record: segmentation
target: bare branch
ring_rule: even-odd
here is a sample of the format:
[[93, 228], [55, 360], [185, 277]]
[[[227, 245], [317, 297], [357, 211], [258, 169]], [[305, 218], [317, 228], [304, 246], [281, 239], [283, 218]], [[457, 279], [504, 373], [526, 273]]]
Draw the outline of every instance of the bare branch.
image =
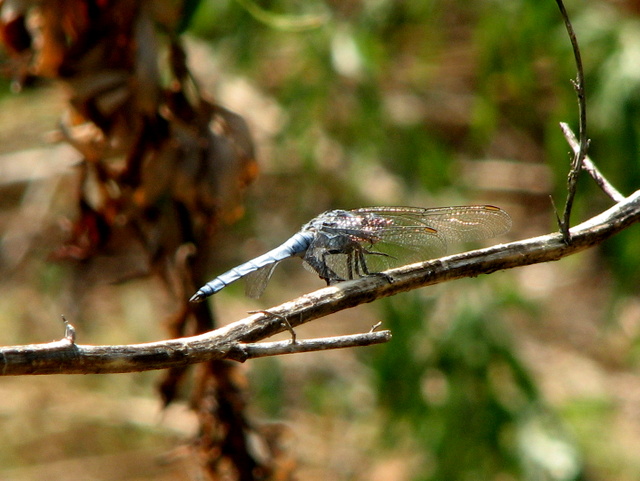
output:
[[387, 330], [383, 331], [333, 337], [320, 338], [309, 340], [305, 340], [292, 342], [291, 340], [285, 341], [246, 344], [240, 343], [236, 344], [229, 353], [227, 358], [242, 362], [249, 359], [270, 356], [334, 349], [367, 346], [387, 342], [391, 339], [391, 332]]
[[238, 343], [252, 343], [286, 330], [281, 319], [286, 318], [292, 328], [338, 311], [406, 291], [465, 277], [472, 277], [510, 268], [557, 260], [594, 246], [640, 220], [640, 190], [630, 196], [603, 213], [571, 229], [571, 243], [566, 245], [561, 234], [556, 233], [454, 255], [386, 271], [384, 276], [370, 276], [324, 288], [268, 309], [268, 313], [255, 314], [216, 330], [196, 336], [143, 344], [118, 346], [97, 346], [73, 344], [66, 339], [52, 343], [0, 348], [0, 366], [2, 375], [96, 373], [118, 373], [169, 368], [218, 359], [233, 358]]
[[[625, 198], [602, 174], [588, 155], [584, 157], [582, 167], [586, 170], [605, 193], [615, 202], [621, 202]], [[567, 141], [573, 150], [575, 155], [579, 155], [580, 145], [569, 125], [563, 122], [560, 122], [560, 127]]]
[[570, 217], [577, 186], [577, 181], [579, 173], [588, 149], [588, 140], [586, 134], [587, 123], [586, 114], [586, 100], [584, 84], [584, 74], [581, 56], [576, 36], [562, 0], [556, 0], [562, 16], [571, 42], [577, 69], [577, 75], [573, 84], [577, 95], [579, 115], [579, 149], [575, 154], [572, 162], [570, 171], [568, 175], [567, 186], [568, 191], [562, 220], [560, 223], [560, 229], [565, 243], [570, 242]]

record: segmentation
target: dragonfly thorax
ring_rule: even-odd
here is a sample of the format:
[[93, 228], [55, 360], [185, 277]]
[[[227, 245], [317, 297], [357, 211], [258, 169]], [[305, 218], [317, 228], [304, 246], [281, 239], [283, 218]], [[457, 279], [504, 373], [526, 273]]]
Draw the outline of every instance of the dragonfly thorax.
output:
[[[323, 213], [315, 218], [303, 227], [302, 229], [324, 234], [333, 240], [325, 241], [333, 243], [332, 247], [337, 249], [343, 246], [350, 246], [351, 242], [356, 242], [373, 244], [379, 240], [377, 233], [382, 229], [389, 226], [392, 222], [386, 218], [373, 213], [363, 214], [357, 214], [353, 211], [339, 210], [331, 210]], [[341, 239], [333, 239], [333, 237], [341, 237]]]

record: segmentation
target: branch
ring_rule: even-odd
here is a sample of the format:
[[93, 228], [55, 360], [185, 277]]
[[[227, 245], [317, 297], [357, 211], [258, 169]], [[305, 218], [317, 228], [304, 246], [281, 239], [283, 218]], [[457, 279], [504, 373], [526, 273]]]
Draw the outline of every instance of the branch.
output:
[[53, 343], [0, 348], [0, 371], [1, 375], [118, 373], [169, 368], [219, 359], [236, 358], [240, 343], [251, 343], [264, 339], [284, 330], [282, 318], [286, 318], [290, 326], [294, 327], [342, 310], [402, 292], [465, 277], [470, 277], [516, 267], [558, 260], [598, 244], [640, 220], [640, 190], [606, 211], [571, 229], [571, 243], [566, 245], [561, 234], [556, 233], [449, 256], [425, 262], [385, 271], [391, 283], [384, 276], [370, 276], [324, 288], [202, 335], [152, 343], [118, 346], [96, 346], [75, 344], [68, 338]]
[[344, 348], [359, 347], [388, 342], [391, 338], [391, 332], [387, 330], [383, 331], [359, 334], [298, 341], [285, 341], [262, 343], [255, 343], [247, 344], [237, 343], [226, 358], [242, 362], [250, 359], [269, 356]]
[[563, 217], [559, 223], [564, 242], [568, 244], [571, 238], [569, 227], [570, 225], [570, 217], [573, 203], [576, 192], [578, 176], [587, 153], [588, 145], [588, 140], [586, 134], [587, 123], [586, 114], [586, 99], [584, 85], [584, 74], [581, 56], [576, 36], [562, 0], [556, 0], [562, 16], [571, 42], [577, 69], [577, 75], [573, 84], [577, 95], [579, 115], [579, 149], [575, 154], [571, 166], [567, 181], [567, 195]]
[[[589, 156], [585, 156], [582, 163], [582, 167], [587, 171], [598, 185], [613, 201], [618, 202], [622, 201], [625, 197], [604, 177]], [[579, 155], [580, 145], [569, 125], [563, 122], [560, 122], [560, 127], [567, 141], [573, 150], [575, 155]]]

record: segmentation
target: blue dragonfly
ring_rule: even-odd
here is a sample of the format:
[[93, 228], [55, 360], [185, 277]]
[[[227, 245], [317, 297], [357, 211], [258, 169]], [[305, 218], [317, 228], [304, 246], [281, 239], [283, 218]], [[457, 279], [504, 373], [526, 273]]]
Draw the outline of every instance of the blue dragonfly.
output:
[[511, 219], [503, 209], [489, 205], [471, 205], [433, 208], [399, 207], [372, 207], [349, 210], [333, 210], [322, 213], [303, 226], [299, 231], [278, 247], [222, 274], [201, 287], [191, 298], [190, 302], [200, 302], [241, 278], [247, 279], [246, 295], [256, 298], [262, 294], [277, 264], [284, 259], [297, 256], [303, 259], [305, 266], [329, 284], [377, 273], [395, 259], [414, 261], [425, 260], [444, 253], [449, 243], [487, 239], [506, 233], [511, 228]]

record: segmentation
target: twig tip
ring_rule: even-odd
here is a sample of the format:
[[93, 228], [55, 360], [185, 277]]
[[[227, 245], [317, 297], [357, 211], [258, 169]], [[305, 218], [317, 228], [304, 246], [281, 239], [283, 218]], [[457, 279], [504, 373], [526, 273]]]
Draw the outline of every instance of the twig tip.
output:
[[68, 341], [72, 344], [75, 344], [76, 336], [76, 332], [74, 326], [67, 321], [64, 315], [61, 315], [62, 320], [65, 326], [65, 328], [64, 339]]

